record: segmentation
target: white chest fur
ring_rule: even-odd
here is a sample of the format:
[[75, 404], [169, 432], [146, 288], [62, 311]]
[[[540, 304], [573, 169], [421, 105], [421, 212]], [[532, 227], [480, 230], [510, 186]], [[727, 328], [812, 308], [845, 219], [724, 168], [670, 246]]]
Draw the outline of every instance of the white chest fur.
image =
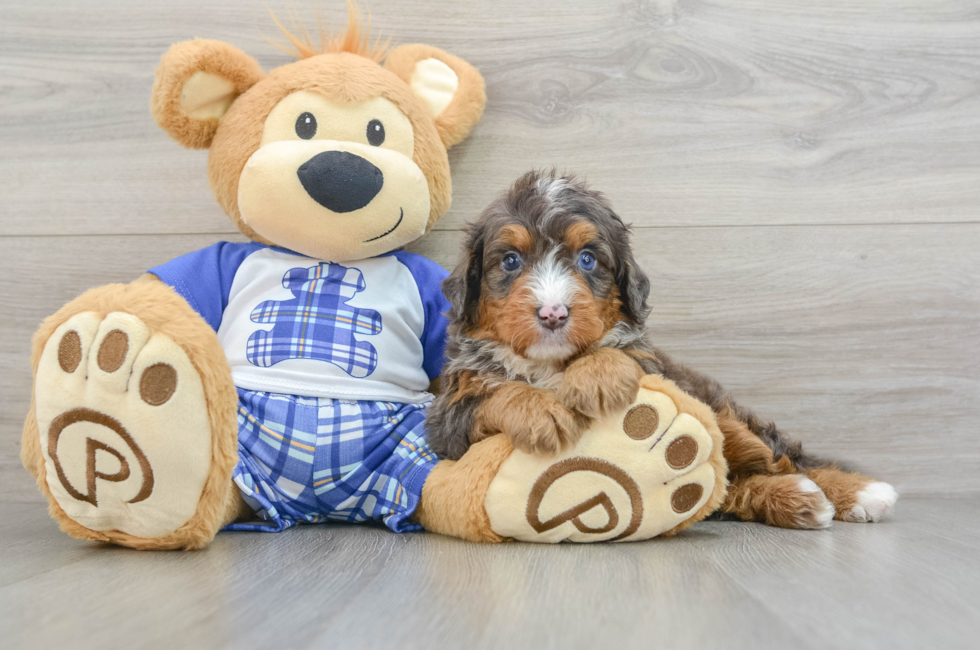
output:
[[495, 359], [507, 369], [507, 380], [525, 381], [535, 387], [552, 390], [557, 389], [564, 375], [565, 363], [551, 360], [527, 359], [516, 354], [508, 348], [501, 347], [496, 350], [494, 355]]

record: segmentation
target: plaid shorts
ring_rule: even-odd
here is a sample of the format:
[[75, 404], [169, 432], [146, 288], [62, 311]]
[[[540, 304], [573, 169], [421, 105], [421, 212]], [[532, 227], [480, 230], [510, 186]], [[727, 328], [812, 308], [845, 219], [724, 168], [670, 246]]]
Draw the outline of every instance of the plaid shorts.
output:
[[226, 528], [232, 530], [280, 531], [301, 522], [382, 520], [392, 531], [403, 532], [422, 528], [409, 519], [419, 503], [423, 484], [438, 460], [424, 438], [425, 408], [430, 404], [404, 404], [376, 401], [344, 401], [336, 399], [301, 397], [239, 389], [239, 460], [232, 475], [245, 500], [266, 523], [233, 523]]

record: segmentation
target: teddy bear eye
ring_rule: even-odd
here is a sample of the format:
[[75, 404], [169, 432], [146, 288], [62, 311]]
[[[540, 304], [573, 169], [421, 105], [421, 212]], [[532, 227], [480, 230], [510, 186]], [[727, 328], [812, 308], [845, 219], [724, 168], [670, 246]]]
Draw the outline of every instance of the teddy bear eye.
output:
[[378, 119], [372, 119], [368, 124], [366, 134], [368, 142], [373, 146], [380, 146], [385, 140], [385, 130], [383, 125]]
[[317, 131], [317, 122], [315, 117], [309, 112], [305, 112], [297, 118], [295, 126], [296, 134], [303, 139], [309, 139], [313, 138]]

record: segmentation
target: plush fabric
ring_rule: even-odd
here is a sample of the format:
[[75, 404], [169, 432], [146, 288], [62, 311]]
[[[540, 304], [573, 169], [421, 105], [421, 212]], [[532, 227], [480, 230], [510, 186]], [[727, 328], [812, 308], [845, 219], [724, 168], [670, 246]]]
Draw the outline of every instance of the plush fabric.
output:
[[[240, 390], [239, 417], [240, 459], [232, 478], [264, 524], [244, 522], [231, 525], [235, 530], [268, 530], [271, 525], [278, 531], [302, 522], [314, 523], [326, 520], [356, 522], [379, 520], [397, 533], [420, 529], [410, 518], [418, 504], [426, 478], [438, 461], [424, 439], [425, 409], [428, 404], [408, 404], [301, 397]], [[348, 464], [352, 458], [363, 459], [352, 472]]]
[[413, 91], [424, 100], [432, 115], [437, 117], [448, 107], [459, 87], [459, 77], [448, 65], [434, 58], [418, 61], [408, 83]]
[[[150, 275], [128, 285], [106, 285], [86, 292], [44, 321], [34, 338], [31, 362], [35, 373], [35, 388], [22, 439], [21, 459], [26, 468], [35, 476], [40, 490], [48, 499], [50, 512], [65, 532], [82, 539], [112, 542], [136, 548], [156, 549], [177, 548], [201, 548], [209, 543], [217, 531], [241, 505], [231, 482], [231, 472], [237, 460], [237, 429], [235, 413], [237, 397], [228, 365], [212, 329], [180, 296]], [[95, 530], [86, 527], [67, 514], [50, 488], [37, 414], [38, 403], [56, 394], [60, 387], [44, 382], [37, 384], [37, 373], [46, 349], [56, 349], [61, 341], [54, 334], [73, 317], [100, 318], [122, 312], [136, 316], [146, 328], [146, 335], [164, 338], [175, 343], [184, 353], [198, 376], [207, 416], [206, 429], [210, 431], [210, 465], [205, 476], [195, 512], [189, 519], [175, 530], [161, 535], [144, 537], [118, 530]], [[108, 392], [93, 386], [87, 395], [87, 406], [112, 416], [117, 406]]]
[[673, 389], [658, 377], [647, 378], [643, 384], [661, 389], [642, 388], [635, 402], [627, 409], [596, 421], [582, 439], [572, 448], [552, 457], [515, 451], [503, 463], [487, 489], [485, 505], [492, 530], [500, 536], [535, 542], [634, 541], [653, 537], [693, 523], [715, 508], [724, 493], [724, 464], [721, 435], [711, 413], [696, 407], [684, 413], [693, 404], [660, 391]]
[[[436, 117], [436, 125], [442, 141], [447, 148], [459, 143], [471, 131], [482, 115], [486, 102], [485, 84], [482, 77], [474, 67], [461, 59], [429, 45], [417, 44], [397, 46], [386, 56], [385, 67], [393, 72], [404, 81], [411, 83], [415, 74], [418, 63], [434, 59], [448, 66], [457, 77], [457, 89], [449, 103]], [[423, 83], [418, 77], [417, 83]]]
[[143, 320], [118, 311], [105, 315], [85, 311], [70, 318], [53, 333], [54, 342], [71, 333], [81, 340], [82, 361], [69, 373], [59, 361], [58, 346], [47, 345], [38, 366], [36, 382], [47, 389], [37, 395], [36, 410], [48, 488], [67, 516], [89, 529], [99, 531], [115, 530], [142, 538], [160, 537], [174, 532], [194, 515], [211, 467], [211, 434], [207, 403], [201, 380], [183, 349], [166, 336], [151, 332]]
[[[471, 64], [428, 45], [371, 44], [351, 4], [351, 27], [317, 49], [308, 38], [286, 35], [300, 59], [264, 74], [255, 61], [229, 44], [199, 39], [175, 45], [163, 56], [152, 91], [151, 111], [158, 124], [184, 147], [209, 148], [208, 176], [216, 200], [252, 244], [222, 244], [174, 260], [133, 283], [92, 288], [46, 320], [35, 335], [32, 360], [36, 381], [23, 436], [22, 459], [48, 500], [51, 514], [71, 536], [143, 549], [202, 548], [224, 525], [269, 530], [323, 518], [380, 519], [399, 531], [418, 527], [479, 542], [638, 539], [681, 529], [716, 508], [726, 488], [720, 434], [709, 409], [658, 378], [645, 378], [638, 404], [597, 423], [576, 448], [557, 458], [516, 453], [505, 434], [475, 444], [459, 461], [436, 462], [422, 435], [427, 386], [442, 366], [448, 306], [439, 287], [446, 273], [398, 249], [430, 230], [451, 206], [451, 182], [447, 150], [473, 130], [487, 102], [483, 79]], [[257, 512], [265, 515], [271, 527], [244, 523]]]
[[[421, 256], [401, 251], [361, 261], [351, 266], [322, 262], [263, 245], [222, 242], [155, 267], [150, 272], [175, 289], [216, 331], [237, 386], [252, 390], [321, 397], [342, 396], [350, 399], [417, 403], [433, 399], [425, 389], [441, 370], [445, 348], [448, 304], [438, 286], [447, 275], [443, 268]], [[305, 358], [324, 363], [306, 363]]]
[[[162, 58], [151, 93], [150, 110], [158, 125], [184, 146], [194, 148], [208, 148], [218, 128], [220, 118], [235, 99], [265, 76], [256, 61], [234, 46], [215, 40], [198, 39], [174, 44]], [[185, 108], [207, 106], [216, 104], [225, 110], [214, 110], [210, 115], [193, 117], [185, 112]], [[184, 97], [185, 85], [193, 79], [190, 97]]]
[[506, 435], [498, 435], [478, 443], [458, 461], [445, 460], [436, 465], [423, 487], [422, 499], [414, 516], [426, 530], [478, 542], [500, 542], [505, 540], [492, 529], [485, 505], [487, 492], [500, 467], [513, 452], [513, 447]]
[[[421, 169], [408, 158], [394, 151], [345, 142], [324, 144], [312, 140], [300, 142], [275, 142], [264, 146], [252, 155], [240, 175], [237, 198], [239, 209], [251, 228], [262, 234], [265, 239], [273, 238], [277, 245], [314, 257], [340, 262], [363, 259], [383, 254], [396, 247], [410, 242], [423, 235], [432, 214], [426, 178]], [[311, 188], [303, 186], [302, 179], [295, 171], [300, 167], [309, 168], [320, 155], [348, 154], [351, 159], [365, 161], [384, 173], [383, 188], [366, 207], [353, 212], [325, 214], [322, 204], [310, 200]], [[358, 170], [342, 163], [336, 171], [340, 177], [358, 176]], [[289, 214], [291, 219], [283, 220], [282, 214]], [[351, 199], [351, 191], [344, 198]]]
[[[217, 335], [227, 301], [200, 310], [153, 277], [125, 285], [108, 285], [83, 294], [47, 320], [36, 334], [32, 361], [36, 375], [31, 407], [24, 429], [22, 460], [49, 501], [52, 514], [72, 536], [142, 548], [198, 548], [207, 544], [221, 526], [248, 512], [230, 475], [238, 459], [235, 386]], [[238, 197], [254, 207], [264, 194], [301, 196], [339, 214], [357, 215], [388, 192], [389, 203], [377, 202], [378, 223], [361, 220], [373, 231], [382, 225], [382, 215], [405, 225], [396, 238], [383, 231], [329, 248], [317, 247], [349, 229], [342, 222], [321, 233], [297, 228], [298, 236], [274, 243], [295, 245], [299, 252], [337, 259], [346, 250], [351, 260], [384, 254], [425, 233], [449, 209], [451, 191], [446, 142], [441, 134], [448, 128], [460, 138], [474, 126], [485, 98], [470, 91], [467, 101], [479, 103], [460, 124], [451, 125], [455, 96], [438, 117], [407, 81], [376, 63], [388, 48], [370, 45], [354, 20], [349, 30], [316, 53], [308, 43], [297, 48], [303, 59], [265, 74], [254, 60], [229, 44], [201, 39], [176, 44], [162, 57], [151, 95], [151, 111], [158, 124], [184, 147], [210, 148], [209, 179], [216, 198], [239, 229], [258, 244], [275, 245], [244, 221]], [[349, 133], [323, 131], [310, 159], [327, 152], [347, 153], [361, 160], [351, 170], [372, 165], [387, 177], [370, 188], [357, 183], [358, 196], [326, 196], [317, 178], [294, 173], [292, 189], [281, 183], [266, 187], [242, 172], [264, 144], [275, 149], [281, 138], [305, 144], [316, 141], [313, 127], [290, 134], [291, 108], [283, 108], [284, 124], [267, 119], [283, 99], [309, 92], [348, 117]], [[59, 392], [89, 367], [104, 381], [74, 388], [80, 411], [58, 401]], [[435, 316], [423, 300], [416, 335], [437, 338], [440, 329], [430, 324]], [[224, 275], [204, 270], [188, 283], [213, 282], [219, 295], [231, 291]], [[139, 367], [137, 349], [159, 340], [162, 347], [151, 366]], [[196, 438], [157, 446], [170, 426]], [[258, 210], [281, 220], [288, 211], [281, 202]], [[418, 354], [421, 378], [440, 363]], [[384, 139], [371, 125], [378, 111], [388, 123]], [[286, 156], [273, 163], [298, 168], [310, 163]], [[173, 467], [183, 464], [187, 475], [174, 486], [171, 481]], [[424, 272], [422, 281], [438, 289], [440, 277]], [[413, 169], [406, 182], [396, 182], [400, 169]], [[472, 67], [469, 75], [454, 74], [483, 86]], [[241, 187], [242, 179], [259, 191], [250, 197]], [[115, 319], [128, 324], [104, 332]], [[54, 446], [47, 444], [53, 431], [60, 437]], [[425, 355], [433, 346], [420, 340]], [[281, 239], [281, 230], [267, 229]]]
[[423, 101], [413, 94], [407, 84], [373, 62], [353, 54], [339, 53], [318, 56], [288, 64], [271, 72], [263, 82], [233, 104], [214, 137], [209, 158], [209, 178], [217, 200], [244, 234], [257, 241], [273, 243], [259, 236], [242, 219], [238, 204], [239, 181], [246, 162], [259, 149], [265, 119], [277, 103], [291, 93], [303, 90], [319, 93], [334, 103], [360, 102], [379, 96], [391, 101], [408, 117], [415, 135], [413, 161], [423, 173], [429, 187], [430, 205], [426, 231], [448, 210], [451, 202], [451, 184], [446, 146], [441, 140], [434, 121]]

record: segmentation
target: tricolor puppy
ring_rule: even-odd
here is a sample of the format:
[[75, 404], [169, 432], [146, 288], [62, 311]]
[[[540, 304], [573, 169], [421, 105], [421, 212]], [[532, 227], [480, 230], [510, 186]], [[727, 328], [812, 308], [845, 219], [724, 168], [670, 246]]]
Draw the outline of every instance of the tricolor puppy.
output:
[[804, 454], [801, 445], [741, 406], [715, 381], [677, 363], [650, 343], [645, 326], [649, 281], [633, 259], [628, 228], [602, 195], [573, 177], [532, 171], [519, 179], [509, 191], [488, 206], [467, 232], [462, 261], [442, 286], [451, 306], [447, 363], [441, 376], [442, 390], [428, 416], [427, 434], [434, 450], [443, 458], [458, 459], [475, 442], [496, 434], [508, 435], [517, 449], [550, 454], [574, 444], [596, 416], [624, 408], [637, 396], [639, 378], [645, 374], [663, 375], [712, 408], [725, 438], [724, 452], [729, 465], [731, 486], [722, 510], [742, 518], [790, 528], [826, 528], [834, 517], [847, 521], [875, 521], [888, 514], [898, 497], [892, 487]]
[[626, 406], [635, 398], [642, 373], [639, 364], [619, 349], [642, 338], [648, 281], [632, 259], [627, 228], [596, 192], [588, 192], [574, 179], [529, 174], [520, 179], [507, 195], [490, 205], [469, 231], [464, 260], [442, 286], [452, 305], [448, 364], [442, 375], [444, 394], [437, 402], [427, 428], [435, 451], [449, 458], [459, 458], [472, 443], [503, 430], [518, 448], [533, 452], [553, 452], [576, 441], [593, 416]]

